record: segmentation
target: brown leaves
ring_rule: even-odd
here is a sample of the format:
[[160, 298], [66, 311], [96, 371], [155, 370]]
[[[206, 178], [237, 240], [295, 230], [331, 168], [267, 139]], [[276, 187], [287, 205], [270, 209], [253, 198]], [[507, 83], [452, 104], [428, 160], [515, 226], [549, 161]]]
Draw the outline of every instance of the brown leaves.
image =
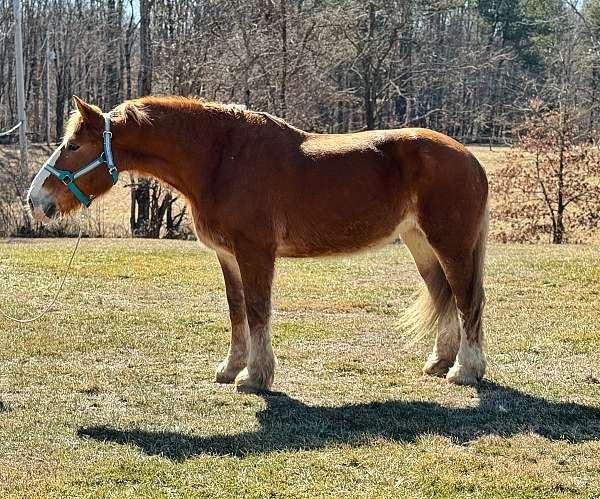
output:
[[493, 175], [490, 183], [493, 197], [498, 201], [492, 215], [501, 223], [493, 235], [501, 241], [532, 242], [552, 236], [552, 242], [562, 242], [568, 239], [585, 239], [586, 231], [595, 230], [600, 226], [600, 152], [596, 143], [596, 132], [583, 129], [581, 123], [556, 111], [535, 116], [523, 123], [519, 130], [521, 139], [507, 155], [507, 164]]

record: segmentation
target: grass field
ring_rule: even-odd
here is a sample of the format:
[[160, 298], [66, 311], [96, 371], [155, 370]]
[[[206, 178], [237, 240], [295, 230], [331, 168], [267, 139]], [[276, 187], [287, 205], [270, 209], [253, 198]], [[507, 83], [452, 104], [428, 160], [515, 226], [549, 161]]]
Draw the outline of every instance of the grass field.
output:
[[[220, 270], [213, 256], [192, 242], [120, 240], [85, 240], [56, 312], [29, 327], [0, 322], [0, 496], [38, 497], [600, 497], [600, 246], [491, 246], [488, 260], [486, 326], [490, 370], [479, 388], [450, 386], [445, 380], [420, 376], [421, 366], [430, 348], [430, 340], [410, 346], [399, 325], [399, 316], [420, 281], [404, 247], [399, 244], [349, 258], [279, 261], [275, 294], [274, 340], [279, 362], [275, 386], [280, 396], [236, 395], [231, 387], [212, 383], [214, 368], [226, 353], [228, 338], [227, 310]], [[54, 291], [73, 240], [20, 241], [0, 243], [1, 302], [6, 312], [30, 314]]]

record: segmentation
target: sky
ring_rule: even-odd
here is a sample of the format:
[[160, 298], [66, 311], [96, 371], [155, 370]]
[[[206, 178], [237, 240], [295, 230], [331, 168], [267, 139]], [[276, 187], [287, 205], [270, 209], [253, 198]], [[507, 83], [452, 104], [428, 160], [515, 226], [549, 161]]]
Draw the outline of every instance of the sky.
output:
[[[132, 4], [133, 8], [134, 16], [136, 20], [139, 19], [139, 0], [133, 0]], [[127, 5], [126, 7], [128, 11], [129, 9], [129, 5]]]

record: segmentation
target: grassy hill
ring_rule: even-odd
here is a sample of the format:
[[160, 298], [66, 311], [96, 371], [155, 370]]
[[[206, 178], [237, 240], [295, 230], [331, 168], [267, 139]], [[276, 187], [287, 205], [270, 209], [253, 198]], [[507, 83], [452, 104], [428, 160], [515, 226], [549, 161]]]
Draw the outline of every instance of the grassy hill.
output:
[[[228, 315], [220, 270], [214, 256], [190, 241], [85, 240], [55, 313], [33, 324], [22, 327], [2, 320], [0, 326], [0, 496], [31, 497], [584, 497], [600, 497], [600, 245], [550, 246], [491, 245], [487, 266], [485, 327], [488, 345], [489, 371], [479, 388], [450, 386], [445, 380], [421, 376], [420, 370], [433, 340], [411, 346], [399, 325], [399, 316], [420, 282], [407, 251], [399, 244], [353, 257], [279, 261], [274, 298], [274, 341], [279, 363], [274, 388], [286, 394], [277, 396], [241, 395], [212, 382], [214, 369], [228, 348]], [[35, 312], [55, 290], [72, 241], [62, 240], [0, 242], [0, 293], [3, 310], [20, 315]]]

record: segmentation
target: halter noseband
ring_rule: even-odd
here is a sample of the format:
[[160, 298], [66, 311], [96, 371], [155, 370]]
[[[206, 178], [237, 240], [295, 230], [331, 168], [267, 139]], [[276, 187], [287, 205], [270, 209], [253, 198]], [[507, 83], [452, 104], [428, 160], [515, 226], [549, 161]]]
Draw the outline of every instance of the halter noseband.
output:
[[78, 188], [74, 182], [76, 179], [90, 172], [102, 164], [106, 164], [108, 171], [112, 178], [113, 186], [117, 183], [119, 176], [117, 169], [114, 163], [111, 146], [112, 133], [110, 130], [110, 118], [108, 113], [104, 113], [104, 120], [103, 143], [103, 151], [98, 158], [77, 170], [72, 172], [67, 170], [60, 170], [56, 168], [49, 161], [42, 167], [45, 169], [66, 185], [73, 194], [85, 207], [89, 207], [92, 201], [92, 197], [86, 195]]

